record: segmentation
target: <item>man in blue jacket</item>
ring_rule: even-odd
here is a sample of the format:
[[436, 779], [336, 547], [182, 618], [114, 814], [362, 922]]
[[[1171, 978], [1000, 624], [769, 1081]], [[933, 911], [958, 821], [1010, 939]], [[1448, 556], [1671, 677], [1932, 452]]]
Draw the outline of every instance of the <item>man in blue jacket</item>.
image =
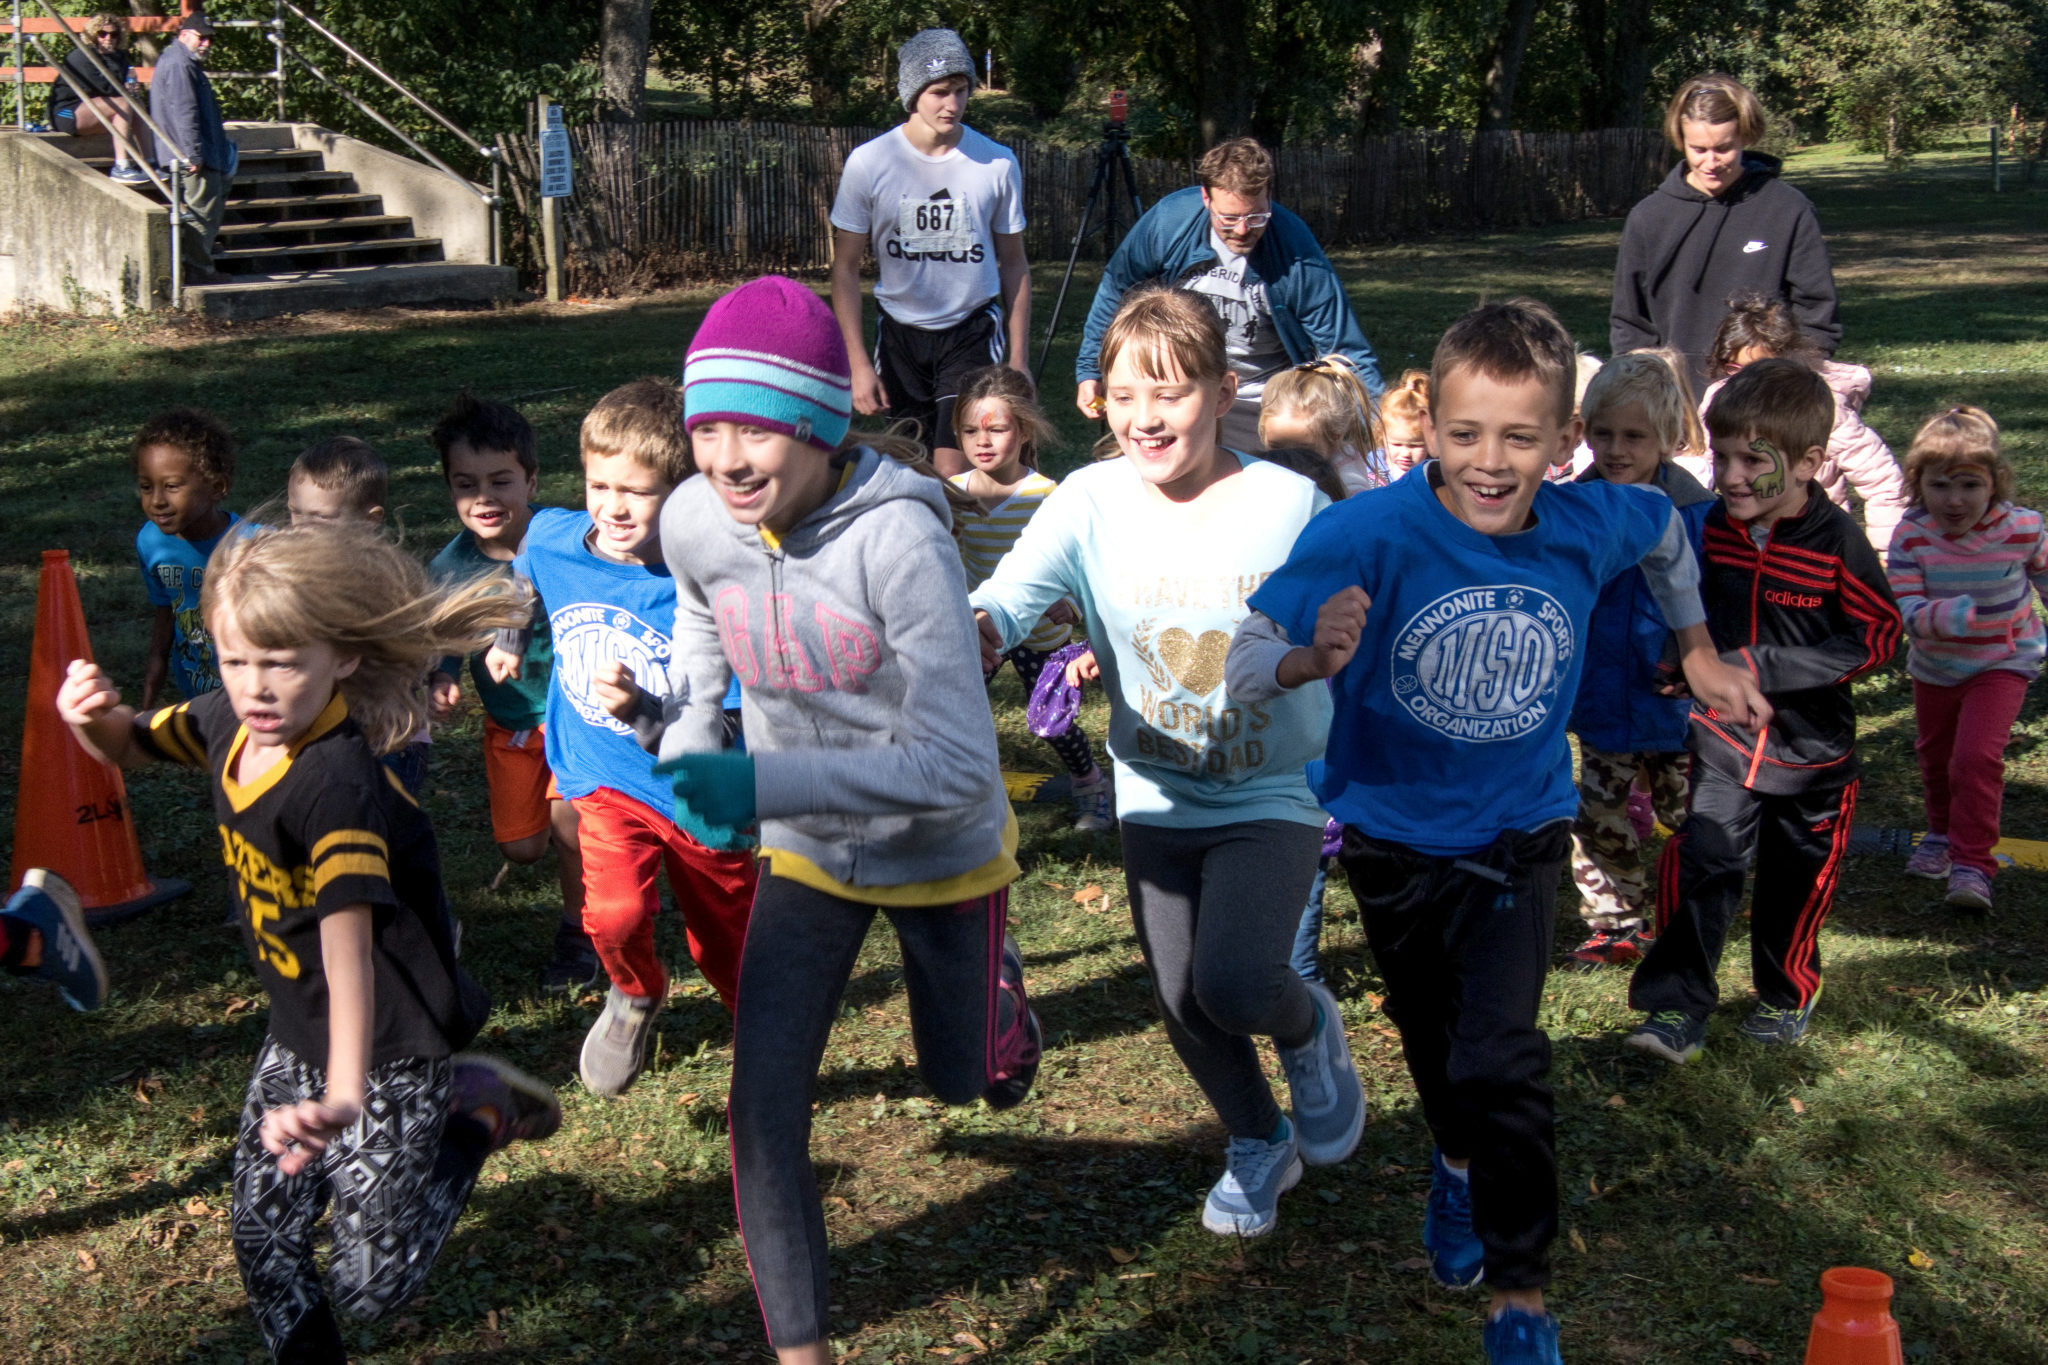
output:
[[1126, 292], [1140, 283], [1157, 281], [1203, 294], [1223, 323], [1229, 360], [1239, 379], [1238, 399], [1223, 421], [1223, 443], [1231, 449], [1261, 450], [1257, 428], [1264, 381], [1282, 369], [1334, 353], [1348, 357], [1376, 399], [1385, 387], [1373, 351], [1354, 315], [1339, 278], [1304, 221], [1270, 200], [1275, 163], [1255, 139], [1240, 138], [1218, 144], [1197, 165], [1199, 185], [1167, 195], [1140, 218], [1108, 263], [1089, 313], [1077, 361], [1077, 406], [1090, 418], [1103, 414], [1103, 396], [1098, 358], [1102, 339]]
[[157, 122], [170, 137], [157, 143], [158, 162], [167, 172], [177, 163], [183, 177], [187, 257], [193, 282], [220, 283], [231, 277], [213, 270], [212, 248], [224, 216], [226, 194], [233, 168], [234, 147], [227, 137], [218, 101], [203, 66], [215, 28], [202, 11], [184, 17], [174, 41], [158, 59], [151, 91], [151, 110]]

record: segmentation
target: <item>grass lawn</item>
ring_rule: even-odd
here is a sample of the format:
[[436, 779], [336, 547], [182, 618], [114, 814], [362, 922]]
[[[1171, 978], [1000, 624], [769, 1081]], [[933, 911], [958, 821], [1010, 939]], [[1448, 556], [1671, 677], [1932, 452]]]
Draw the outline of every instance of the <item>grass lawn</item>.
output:
[[[848, 1360], [1476, 1362], [1482, 1298], [1439, 1292], [1417, 1258], [1430, 1148], [1347, 893], [1334, 887], [1326, 944], [1373, 1112], [1356, 1158], [1306, 1177], [1272, 1237], [1242, 1246], [1202, 1232], [1195, 1211], [1219, 1168], [1222, 1137], [1159, 1029], [1128, 920], [1114, 839], [1072, 834], [1056, 808], [1024, 810], [1024, 875], [1012, 904], [1049, 1044], [1034, 1100], [1006, 1114], [934, 1106], [915, 1080], [894, 940], [878, 933], [861, 959], [820, 1085], [815, 1148], [834, 1247], [834, 1337]], [[1623, 1053], [1624, 976], [1558, 971], [1549, 987], [1563, 1204], [1554, 1299], [1574, 1363], [1799, 1360], [1823, 1267], [1859, 1263], [1891, 1273], [1910, 1361], [2048, 1361], [2048, 876], [2005, 875], [1992, 919], [1956, 919], [1888, 859], [1853, 859], [1823, 942], [1829, 986], [1809, 1045], [1768, 1055], [1737, 1041], [1747, 954], [1734, 943], [1707, 1055], [1680, 1072]], [[546, 500], [576, 502], [575, 425], [599, 393], [640, 373], [673, 374], [709, 292], [601, 306], [318, 317], [243, 326], [29, 319], [0, 330], [0, 491], [11, 531], [0, 565], [0, 734], [19, 732], [40, 549], [72, 551], [101, 662], [138, 688], [146, 634], [125, 443], [145, 415], [178, 400], [215, 408], [242, 439], [237, 510], [274, 496], [296, 451], [342, 431], [365, 435], [391, 460], [407, 544], [426, 554], [453, 530], [425, 431], [458, 386], [517, 401], [541, 429]], [[230, 1141], [264, 1011], [238, 940], [220, 926], [228, 893], [201, 783], [182, 771], [145, 770], [128, 787], [149, 865], [196, 883], [190, 898], [101, 935], [117, 994], [99, 1014], [74, 1016], [48, 990], [0, 977], [0, 1358], [151, 1362], [259, 1359], [225, 1231]], [[731, 1061], [727, 1018], [700, 979], [680, 972], [652, 1067], [623, 1101], [594, 1101], [573, 1081], [577, 1049], [599, 1000], [544, 997], [536, 987], [553, 920], [546, 868], [514, 874], [495, 891], [474, 714], [438, 735], [427, 789], [470, 964], [499, 1001], [483, 1044], [560, 1083], [567, 1123], [555, 1140], [495, 1157], [423, 1294], [394, 1319], [351, 1336], [360, 1360], [758, 1360], [764, 1345], [732, 1213], [721, 1107]], [[1845, 356], [1876, 371], [1871, 421], [1902, 452], [1919, 416], [1957, 399], [1983, 403], [2004, 422], [2029, 506], [2048, 499], [2048, 184], [1991, 196], [1984, 161], [1952, 150], [1895, 176], [1838, 149], [1816, 149], [1788, 168], [1830, 229], [1844, 301]], [[1360, 316], [1390, 370], [1426, 361], [1440, 328], [1478, 296], [1528, 292], [1554, 303], [1588, 346], [1601, 351], [1618, 221], [1459, 237], [1340, 254]], [[1896, 668], [1859, 685], [1868, 768], [1859, 819], [1888, 827], [1918, 820], [1909, 690]], [[2048, 714], [2033, 701], [2012, 747], [2008, 833], [2048, 839]], [[1013, 679], [994, 694], [1009, 768], [1048, 771], [1052, 757], [1023, 731]], [[1067, 373], [1086, 295], [1072, 299], [1051, 375]], [[0, 803], [22, 777], [12, 745], [0, 750]], [[1038, 308], [1049, 309], [1058, 262], [1038, 267]], [[672, 921], [662, 939], [670, 963], [687, 963]], [[1058, 379], [1052, 411], [1080, 438]], [[1577, 940], [1567, 894], [1559, 948]]]

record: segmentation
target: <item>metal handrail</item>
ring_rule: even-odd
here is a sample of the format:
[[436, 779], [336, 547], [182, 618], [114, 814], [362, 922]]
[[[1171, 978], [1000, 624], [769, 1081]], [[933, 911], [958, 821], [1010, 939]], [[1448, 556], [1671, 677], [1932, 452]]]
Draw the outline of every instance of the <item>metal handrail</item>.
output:
[[283, 9], [288, 10], [349, 58], [383, 81], [486, 159], [495, 159], [498, 154], [496, 147], [487, 147], [466, 131], [431, 106], [337, 35], [320, 23], [291, 0], [277, 0]]
[[[84, 41], [81, 36], [84, 24], [80, 20], [80, 30], [75, 32], [71, 26], [72, 20], [56, 11], [48, 0], [35, 0], [41, 9], [61, 26], [78, 51], [83, 52], [108, 85], [120, 92], [120, 98], [173, 153], [179, 161], [189, 163], [190, 159], [183, 150], [127, 91], [124, 85], [114, 77], [112, 70], [104, 64], [90, 42]], [[53, 60], [37, 35], [26, 34], [32, 45], [64, 75], [62, 64]], [[67, 78], [67, 84], [84, 99], [87, 95]]]
[[345, 99], [360, 112], [406, 144], [409, 148], [435, 168], [487, 201], [493, 196], [462, 176], [424, 146], [352, 93], [336, 83], [294, 47], [287, 44], [282, 49], [286, 55], [299, 64], [331, 90]]

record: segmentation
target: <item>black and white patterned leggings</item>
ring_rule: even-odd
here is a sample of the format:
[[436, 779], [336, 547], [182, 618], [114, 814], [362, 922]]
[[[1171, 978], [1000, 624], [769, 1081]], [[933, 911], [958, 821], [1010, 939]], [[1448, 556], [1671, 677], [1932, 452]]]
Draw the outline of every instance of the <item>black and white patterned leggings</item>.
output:
[[[1074, 726], [1060, 737], [1043, 739], [1075, 778], [1085, 777], [1095, 768], [1095, 762], [1088, 739], [1081, 729], [1077, 718]], [[1025, 695], [1028, 702], [1050, 657], [1049, 653], [1019, 647], [1009, 651], [1003, 656], [1015, 669], [1023, 683]]]
[[324, 1075], [271, 1037], [266, 1039], [249, 1086], [234, 1156], [232, 1239], [247, 1297], [271, 1354], [279, 1362], [346, 1362], [345, 1351], [315, 1263], [314, 1226], [331, 1199], [333, 1247], [328, 1266], [335, 1305], [361, 1319], [373, 1320], [400, 1306], [418, 1290], [466, 1203], [489, 1147], [481, 1124], [449, 1118], [451, 1063], [446, 1059], [406, 1059], [370, 1070], [362, 1116], [297, 1176], [285, 1177], [259, 1139], [264, 1112], [325, 1094]]

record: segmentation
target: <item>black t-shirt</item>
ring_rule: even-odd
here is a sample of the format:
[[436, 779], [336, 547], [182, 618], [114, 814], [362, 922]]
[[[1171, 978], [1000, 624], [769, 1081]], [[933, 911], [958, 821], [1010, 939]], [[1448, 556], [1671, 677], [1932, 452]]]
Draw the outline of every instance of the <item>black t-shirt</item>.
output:
[[451, 1055], [472, 1040], [489, 1009], [488, 996], [456, 963], [455, 924], [443, 894], [436, 844], [429, 822], [395, 777], [377, 760], [338, 692], [310, 729], [271, 769], [245, 786], [231, 776], [246, 736], [224, 691], [136, 717], [135, 740], [156, 757], [210, 772], [224, 860], [233, 874], [245, 944], [271, 1000], [269, 1033], [304, 1061], [324, 1069], [328, 1050], [328, 997], [320, 950], [320, 919], [362, 903], [372, 907], [375, 1022], [370, 1065]]
[[[63, 68], [90, 94], [121, 103], [120, 86], [111, 83], [104, 77], [84, 50], [75, 48], [64, 60]], [[52, 119], [59, 113], [76, 108], [81, 100], [61, 77], [53, 85], [49, 107]], [[119, 80], [124, 81], [130, 77], [131, 70], [127, 52], [100, 55], [102, 62]]]

